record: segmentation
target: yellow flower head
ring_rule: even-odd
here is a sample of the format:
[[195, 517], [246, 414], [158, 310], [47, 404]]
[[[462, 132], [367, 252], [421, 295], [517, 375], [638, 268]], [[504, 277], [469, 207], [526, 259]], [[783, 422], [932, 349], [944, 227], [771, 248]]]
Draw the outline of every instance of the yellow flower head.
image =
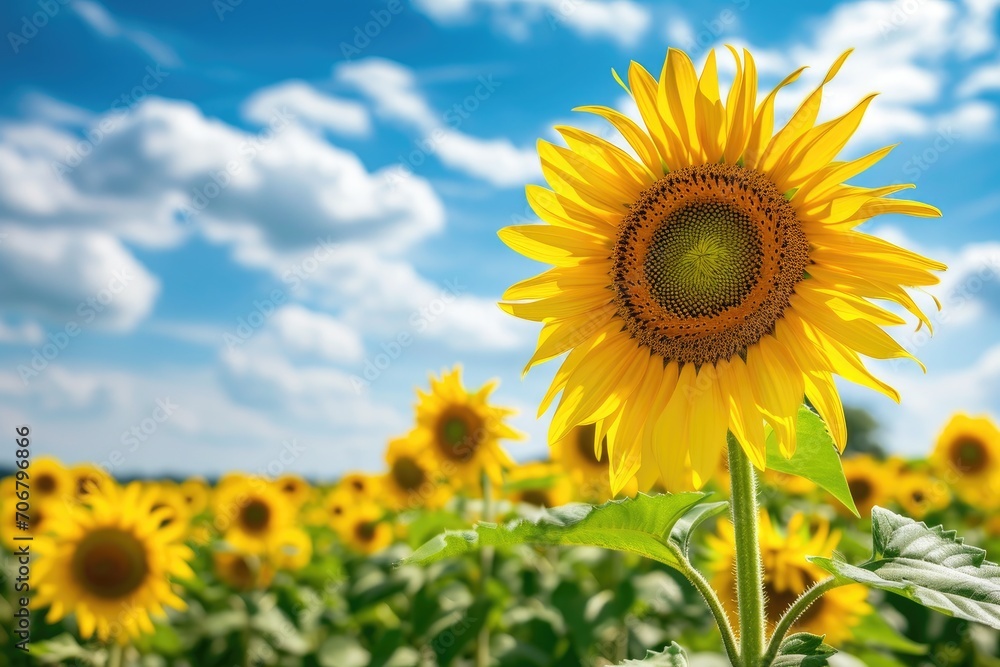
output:
[[460, 367], [456, 367], [450, 372], [445, 372], [440, 379], [431, 376], [429, 393], [418, 389], [418, 403], [416, 407], [416, 427], [411, 436], [416, 446], [435, 461], [435, 466], [443, 476], [458, 486], [473, 488], [481, 486], [480, 476], [485, 471], [496, 485], [502, 481], [502, 469], [514, 466], [513, 461], [499, 443], [500, 439], [519, 439], [524, 437], [505, 423], [505, 419], [513, 414], [512, 410], [491, 405], [488, 398], [496, 386], [496, 382], [489, 382], [476, 391], [468, 391], [462, 384]]
[[547, 462], [532, 462], [512, 468], [506, 477], [507, 495], [511, 502], [547, 508], [560, 506], [569, 503], [573, 497], [573, 487], [569, 479], [560, 466]]
[[123, 489], [113, 486], [90, 492], [84, 505], [73, 508], [59, 518], [49, 537], [35, 540], [39, 558], [34, 573], [37, 583], [35, 604], [50, 607], [46, 620], [53, 623], [70, 614], [75, 614], [81, 637], [87, 639], [96, 634], [103, 641], [112, 639], [125, 644], [131, 638], [154, 630], [150, 616], [163, 614], [163, 606], [184, 609], [186, 603], [173, 592], [169, 582], [170, 577], [191, 578], [193, 574], [188, 564], [193, 557], [192, 550], [177, 541], [177, 527], [160, 527], [170, 510], [154, 510], [155, 491], [134, 482]]
[[73, 496], [78, 500], [84, 499], [92, 492], [106, 491], [115, 485], [114, 479], [102, 467], [89, 463], [83, 463], [72, 466], [69, 470], [73, 480]]
[[[54, 526], [58, 525], [62, 514], [66, 512], [68, 506], [61, 497], [51, 497], [36, 500], [32, 494], [27, 513], [18, 509], [19, 498], [15, 495], [17, 491], [23, 491], [23, 487], [18, 488], [14, 477], [7, 477], [0, 482], [0, 543], [10, 551], [16, 552], [19, 546], [24, 546], [25, 542], [16, 538], [28, 536], [37, 537], [49, 534]], [[27, 515], [28, 530], [19, 530], [17, 522]]]
[[[768, 630], [772, 630], [788, 607], [811, 585], [828, 577], [827, 573], [809, 562], [807, 556], [831, 556], [840, 539], [839, 531], [830, 531], [828, 522], [816, 518], [812, 532], [800, 512], [790, 519], [786, 534], [779, 533], [766, 513], [762, 513], [760, 528], [761, 555], [764, 566], [764, 581]], [[791, 631], [826, 635], [825, 641], [836, 647], [851, 638], [851, 628], [857, 626], [872, 609], [866, 601], [867, 591], [861, 584], [835, 588], [810, 606]], [[726, 522], [720, 525], [719, 534], [708, 538], [708, 544], [714, 553], [711, 568], [713, 573], [712, 584], [730, 615], [735, 619], [737, 612], [735, 569], [735, 539], [732, 523]]]
[[334, 527], [343, 541], [352, 549], [362, 554], [369, 555], [379, 552], [389, 546], [393, 539], [393, 528], [391, 523], [383, 520], [383, 511], [373, 503], [365, 503], [351, 507], [346, 517], [342, 520], [335, 523]]
[[403, 511], [422, 507], [429, 508], [440, 508], [448, 501], [452, 494], [451, 488], [438, 472], [436, 458], [430, 455], [410, 436], [391, 440], [384, 455], [389, 470], [382, 478], [380, 486], [383, 495], [382, 499], [386, 506], [397, 511]]
[[987, 416], [973, 417], [956, 413], [946, 425], [939, 437], [931, 457], [931, 462], [939, 477], [946, 481], [965, 502], [984, 508], [1000, 508], [1000, 430]]
[[181, 495], [188, 509], [190, 516], [197, 516], [207, 509], [211, 492], [209, 485], [202, 478], [190, 478], [181, 483], [180, 488]]
[[360, 472], [349, 472], [342, 477], [338, 483], [338, 488], [342, 489], [349, 493], [358, 500], [369, 500], [375, 498], [379, 495], [379, 480], [373, 475]]
[[947, 508], [951, 500], [951, 495], [946, 484], [925, 472], [907, 471], [895, 478], [894, 490], [896, 499], [905, 511], [906, 515], [917, 520], [923, 520], [928, 514]]
[[257, 555], [248, 554], [237, 551], [220, 551], [213, 554], [213, 565], [217, 577], [226, 584], [235, 590], [245, 592], [264, 589], [268, 587], [273, 579], [274, 573], [273, 564]]
[[308, 564], [312, 556], [313, 550], [312, 540], [304, 530], [297, 528], [289, 528], [276, 536], [271, 545], [270, 559], [277, 569], [292, 570], [298, 570]]
[[311, 488], [308, 482], [300, 476], [290, 473], [281, 476], [274, 481], [278, 488], [289, 500], [294, 507], [298, 508], [302, 507], [309, 498], [311, 493]]
[[236, 549], [249, 554], [262, 554], [268, 551], [274, 538], [292, 525], [295, 518], [295, 511], [287, 497], [271, 482], [262, 478], [252, 477], [227, 483], [217, 490], [214, 500], [214, 526], [225, 533], [225, 540]]
[[33, 502], [54, 499], [62, 500], [67, 497], [75, 495], [75, 480], [73, 474], [54, 457], [44, 456], [32, 460], [28, 469], [29, 477], [27, 481], [31, 487], [31, 494]]
[[178, 528], [179, 539], [184, 539], [188, 532], [191, 514], [189, 506], [179, 486], [172, 483], [159, 483], [148, 485], [154, 495], [153, 510], [164, 508], [168, 511], [168, 515], [163, 519], [163, 526], [174, 525]]
[[[872, 508], [876, 506], [885, 506], [892, 497], [892, 492], [889, 484], [896, 476], [888, 474], [886, 466], [869, 455], [860, 455], [843, 459], [843, 468], [846, 480], [857, 508], [862, 518], [870, 516]], [[845, 516], [852, 516], [844, 506], [838, 503], [836, 508]]]
[[608, 120], [628, 142], [631, 152], [575, 127], [557, 127], [568, 147], [539, 142], [542, 171], [552, 190], [528, 185], [527, 200], [545, 224], [512, 226], [500, 231], [501, 239], [520, 254], [555, 267], [508, 289], [500, 306], [512, 315], [542, 323], [537, 349], [527, 367], [568, 353], [541, 405], [544, 412], [561, 393], [551, 424], [549, 442], [560, 441], [581, 424], [596, 424], [598, 440], [606, 435], [612, 490], [617, 491], [638, 474], [640, 488], [650, 488], [659, 474], [670, 491], [706, 484], [713, 473], [730, 430], [759, 469], [766, 468], [764, 421], [773, 427], [786, 457], [795, 452], [795, 417], [805, 395], [824, 419], [841, 449], [846, 443], [846, 422], [833, 378], [836, 374], [899, 399], [896, 391], [866, 371], [860, 355], [878, 358], [912, 357], [881, 328], [905, 322], [897, 315], [871, 303], [871, 299], [896, 301], [929, 326], [929, 320], [903, 288], [935, 284], [944, 265], [856, 230], [861, 223], [885, 212], [937, 217], [934, 206], [887, 197], [907, 185], [867, 188], [844, 184], [888, 154], [889, 147], [845, 163], [835, 159], [858, 126], [873, 95], [837, 119], [817, 124], [823, 88], [837, 73], [848, 54], [839, 57], [817, 89], [798, 107], [785, 127], [774, 130], [775, 94], [803, 71], [795, 71], [762, 100], [757, 97], [757, 69], [749, 53], [732, 50], [737, 72], [725, 101], [720, 96], [715, 52], [710, 50], [700, 76], [686, 53], [670, 48], [658, 80], [633, 61], [626, 86], [638, 108], [643, 126], [611, 108], [594, 106], [580, 108]]

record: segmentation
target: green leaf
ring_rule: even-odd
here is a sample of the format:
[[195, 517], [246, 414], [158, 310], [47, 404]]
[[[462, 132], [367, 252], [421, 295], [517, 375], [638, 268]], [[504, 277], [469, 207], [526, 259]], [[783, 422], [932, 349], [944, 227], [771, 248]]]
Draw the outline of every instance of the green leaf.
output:
[[910, 655], [925, 655], [929, 649], [926, 645], [915, 642], [905, 637], [884, 618], [881, 613], [875, 612], [867, 616], [858, 624], [851, 629], [852, 643], [867, 647], [875, 647]]
[[621, 666], [646, 667], [687, 667], [688, 664], [686, 656], [682, 648], [673, 642], [661, 652], [647, 651], [646, 657], [641, 660], [627, 660], [619, 665]]
[[677, 545], [685, 556], [688, 555], [690, 539], [693, 532], [702, 522], [727, 510], [729, 506], [727, 500], [713, 503], [702, 503], [694, 506], [682, 517], [675, 524], [670, 534], [670, 541]]
[[327, 639], [320, 648], [316, 656], [317, 663], [322, 667], [366, 667], [370, 662], [370, 653], [360, 645], [357, 639], [347, 636], [332, 636]]
[[402, 562], [424, 564], [470, 552], [485, 546], [508, 546], [524, 544], [551, 545], [586, 545], [633, 553], [676, 567], [680, 565], [682, 556], [677, 545], [670, 541], [670, 532], [683, 516], [707, 497], [705, 493], [680, 493], [651, 496], [642, 493], [633, 499], [613, 500], [599, 506], [572, 504], [542, 512], [537, 520], [519, 519], [502, 526], [491, 523], [480, 523], [472, 530], [446, 532], [423, 545]]
[[828, 658], [838, 651], [823, 642], [823, 637], [807, 633], [798, 633], [789, 636], [783, 641], [772, 667], [822, 667], [828, 664]]
[[954, 531], [947, 531], [941, 526], [930, 528], [923, 524], [876, 506], [872, 511], [873, 537], [873, 557], [859, 567], [825, 558], [811, 557], [811, 561], [840, 578], [901, 595], [926, 607], [964, 620], [978, 622], [1000, 630], [1000, 566], [985, 560], [986, 551], [966, 544]]
[[780, 451], [776, 434], [770, 428], [767, 437], [767, 468], [787, 474], [799, 476], [811, 481], [830, 493], [856, 516], [860, 516], [853, 499], [843, 471], [839, 452], [824, 423], [819, 416], [806, 406], [802, 406], [799, 410], [796, 423], [797, 443], [796, 451], [790, 459], [786, 459]]

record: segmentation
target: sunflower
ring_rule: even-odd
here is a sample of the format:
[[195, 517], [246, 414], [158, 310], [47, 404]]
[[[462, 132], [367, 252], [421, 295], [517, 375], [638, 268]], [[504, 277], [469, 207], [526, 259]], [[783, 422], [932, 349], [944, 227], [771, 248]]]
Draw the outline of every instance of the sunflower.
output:
[[1000, 429], [986, 416], [972, 417], [962, 414], [956, 414], [948, 422], [939, 436], [931, 457], [931, 462], [938, 475], [951, 485], [962, 500], [971, 505], [992, 509], [1000, 506]]
[[[552, 459], [565, 471], [575, 486], [578, 497], [589, 502], [601, 502], [610, 499], [616, 495], [612, 493], [608, 473], [607, 438], [602, 438], [598, 450], [595, 439], [596, 429], [594, 423], [576, 426], [564, 437], [552, 443], [551, 448]], [[633, 496], [639, 491], [637, 485], [634, 481], [624, 489], [624, 495]]]
[[344, 489], [357, 499], [362, 500], [368, 500], [377, 497], [379, 491], [378, 486], [378, 481], [374, 475], [355, 471], [345, 474], [338, 483], [338, 488]]
[[180, 539], [184, 539], [188, 532], [190, 517], [190, 509], [183, 493], [178, 485], [171, 483], [158, 483], [149, 485], [154, 495], [153, 510], [164, 508], [169, 512], [163, 520], [163, 526], [174, 525], [178, 526]]
[[188, 564], [194, 555], [188, 547], [177, 542], [176, 528], [160, 526], [168, 510], [154, 510], [155, 493], [137, 482], [121, 489], [114, 486], [88, 493], [86, 504], [71, 508], [52, 528], [52, 536], [35, 541], [39, 559], [33, 573], [37, 576], [36, 604], [50, 607], [46, 621], [54, 623], [71, 613], [75, 614], [81, 637], [87, 639], [95, 634], [103, 641], [111, 639], [125, 644], [130, 638], [154, 631], [150, 615], [163, 615], [163, 606], [184, 610], [186, 603], [173, 592], [169, 582], [170, 577], [190, 578], [194, 576]]
[[97, 491], [105, 492], [115, 485], [114, 479], [102, 467], [89, 463], [83, 463], [71, 467], [69, 471], [73, 481], [73, 496], [78, 500], [85, 498], [92, 492]]
[[[853, 499], [861, 517], [868, 517], [875, 505], [884, 506], [893, 495], [887, 484], [887, 478], [886, 471], [881, 463], [869, 455], [860, 455], [843, 459], [843, 471]], [[837, 510], [848, 517], [848, 510], [842, 505], [838, 503]]]
[[18, 512], [17, 505], [19, 500], [15, 494], [18, 489], [13, 476], [0, 481], [0, 544], [15, 553], [19, 546], [24, 546], [25, 542], [14, 538], [29, 536], [34, 537], [43, 536], [51, 532], [53, 526], [58, 525], [60, 515], [65, 511], [65, 505], [61, 500], [51, 497], [46, 500], [31, 500], [29, 510], [21, 513], [28, 516], [29, 529], [25, 531], [17, 530]]
[[263, 589], [269, 587], [274, 575], [274, 568], [269, 562], [258, 555], [248, 554], [238, 551], [218, 551], [213, 554], [213, 564], [216, 575], [220, 580], [235, 590], [244, 592]]
[[311, 492], [311, 488], [308, 482], [300, 476], [288, 473], [276, 478], [275, 483], [279, 489], [290, 501], [295, 508], [299, 508], [309, 499]]
[[31, 488], [32, 502], [43, 501], [51, 499], [61, 499], [67, 496], [71, 496], [75, 494], [74, 478], [68, 469], [54, 457], [48, 456], [43, 456], [32, 460], [28, 470], [29, 476], [28, 482]]
[[506, 497], [512, 502], [547, 508], [568, 504], [573, 498], [573, 487], [569, 479], [560, 466], [547, 462], [536, 461], [520, 465], [510, 470], [506, 478]]
[[896, 477], [897, 481], [894, 487], [894, 495], [896, 500], [904, 509], [909, 517], [922, 521], [928, 514], [945, 509], [950, 503], [951, 495], [946, 484], [925, 472], [915, 471], [908, 471]]
[[414, 441], [411, 436], [391, 440], [385, 452], [385, 459], [389, 470], [383, 477], [380, 484], [386, 505], [391, 508], [399, 511], [421, 507], [432, 508], [441, 508], [451, 496], [450, 489], [446, 481], [441, 478], [435, 467], [436, 462], [432, 457], [422, 456], [422, 450]]
[[294, 518], [294, 509], [285, 495], [271, 482], [262, 478], [253, 477], [227, 483], [215, 493], [215, 527], [225, 532], [225, 540], [237, 550], [250, 554], [261, 554], [268, 552], [272, 540], [290, 526]]
[[686, 53], [670, 48], [659, 81], [633, 61], [626, 85], [646, 128], [610, 107], [581, 107], [609, 121], [632, 147], [633, 155], [594, 135], [571, 127], [557, 127], [569, 148], [538, 142], [542, 171], [552, 190], [528, 185], [527, 200], [545, 224], [510, 226], [500, 232], [501, 239], [517, 252], [555, 267], [508, 289], [500, 305], [507, 313], [543, 324], [529, 367], [568, 352], [539, 408], [544, 413], [561, 391], [551, 424], [549, 442], [561, 440], [579, 424], [596, 423], [599, 438], [607, 436], [612, 487], [615, 492], [637, 474], [644, 489], [658, 469], [669, 490], [686, 488], [685, 469], [691, 469], [693, 486], [700, 488], [713, 474], [729, 429], [759, 469], [765, 469], [765, 419], [774, 429], [786, 457], [795, 452], [795, 417], [805, 395], [827, 422], [840, 449], [846, 445], [846, 424], [833, 377], [834, 373], [898, 399], [898, 392], [868, 373], [859, 355], [877, 358], [913, 357], [880, 328], [905, 321], [868, 300], [881, 299], [898, 302], [929, 327], [930, 321], [903, 288], [935, 284], [944, 265], [854, 229], [863, 222], [884, 212], [938, 217], [936, 207], [886, 197], [908, 185], [867, 188], [843, 184], [887, 155], [889, 147], [848, 162], [833, 161], [855, 130], [874, 95], [828, 123], [816, 124], [823, 88], [837, 73], [849, 53], [838, 58], [819, 87], [798, 107], [786, 126], [773, 133], [775, 93], [801, 75], [798, 69], [758, 103], [756, 67], [750, 53], [731, 49], [738, 70], [725, 102], [720, 99], [715, 52], [710, 51], [700, 77]]
[[[831, 532], [828, 521], [818, 518], [814, 520], [812, 532], [801, 512], [792, 516], [785, 534], [779, 533], [766, 513], [761, 513], [760, 542], [766, 598], [766, 621], [770, 633], [790, 605], [811, 585], [828, 577], [828, 573], [807, 561], [808, 556], [831, 556], [840, 539], [839, 531]], [[808, 608], [795, 625], [792, 632], [808, 632], [826, 636], [824, 641], [835, 646], [851, 638], [851, 630], [873, 611], [866, 601], [868, 591], [860, 584], [833, 589]], [[711, 568], [713, 574], [712, 583], [728, 613], [735, 619], [738, 612], [735, 573], [735, 539], [732, 524], [724, 521], [720, 526], [718, 536], [708, 536], [707, 542], [713, 553]]]
[[202, 513], [208, 506], [211, 490], [207, 482], [200, 478], [195, 477], [188, 479], [181, 483], [180, 488], [180, 492], [191, 516], [196, 516]]
[[370, 555], [382, 550], [392, 543], [394, 533], [392, 525], [388, 522], [383, 520], [383, 513], [375, 503], [366, 503], [352, 506], [347, 517], [334, 525], [341, 538], [349, 547], [358, 552], [366, 555]]
[[313, 550], [312, 541], [308, 533], [298, 528], [290, 528], [279, 534], [272, 542], [269, 556], [271, 561], [278, 569], [291, 570], [298, 570], [308, 564], [312, 556]]
[[325, 521], [331, 528], [338, 530], [341, 525], [350, 518], [350, 508], [358, 503], [353, 496], [346, 488], [338, 487], [328, 493], [324, 501], [323, 506]]
[[425, 393], [418, 388], [418, 403], [416, 407], [416, 427], [411, 436], [416, 446], [427, 452], [443, 475], [458, 486], [472, 488], [481, 487], [481, 475], [484, 471], [495, 485], [502, 483], [502, 469], [514, 466], [513, 461], [499, 443], [500, 439], [522, 439], [522, 435], [508, 426], [504, 420], [514, 412], [508, 409], [491, 405], [488, 398], [497, 385], [495, 381], [489, 382], [474, 392], [468, 391], [462, 384], [460, 367], [456, 367], [450, 372], [443, 372], [441, 379], [430, 376], [430, 391]]

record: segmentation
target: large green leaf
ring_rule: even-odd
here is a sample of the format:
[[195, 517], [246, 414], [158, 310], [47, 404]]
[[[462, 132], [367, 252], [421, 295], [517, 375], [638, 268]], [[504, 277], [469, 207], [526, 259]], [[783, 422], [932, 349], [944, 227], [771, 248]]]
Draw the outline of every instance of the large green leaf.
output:
[[679, 547], [684, 555], [688, 555], [690, 539], [693, 532], [702, 522], [727, 510], [730, 505], [726, 500], [712, 503], [701, 503], [693, 507], [677, 521], [670, 533], [670, 540]]
[[771, 667], [822, 667], [828, 664], [828, 658], [838, 651], [823, 642], [823, 637], [807, 633], [799, 633], [788, 636], [782, 643], [779, 649], [778, 655]]
[[641, 660], [627, 660], [619, 665], [623, 667], [687, 667], [688, 663], [683, 649], [673, 642], [661, 652], [648, 651], [646, 657]]
[[599, 506], [574, 504], [547, 510], [534, 520], [519, 519], [505, 525], [482, 522], [470, 531], [447, 531], [426, 543], [406, 559], [404, 563], [428, 563], [470, 552], [484, 546], [509, 546], [523, 544], [556, 545], [586, 545], [633, 553], [676, 567], [680, 564], [682, 556], [679, 546], [670, 540], [670, 533], [678, 521], [708, 496], [702, 493], [678, 493], [652, 496], [641, 494], [632, 499], [614, 500]]
[[807, 407], [802, 405], [799, 410], [796, 423], [797, 445], [794, 455], [790, 458], [785, 458], [779, 448], [777, 436], [772, 430], [767, 435], [767, 467], [776, 471], [805, 478], [813, 482], [830, 493], [856, 516], [860, 516], [854, 502], [844, 474], [838, 450], [826, 426], [817, 414]]
[[900, 516], [877, 506], [872, 512], [873, 557], [859, 567], [825, 558], [811, 557], [811, 561], [838, 577], [904, 596], [924, 606], [961, 619], [978, 622], [1000, 630], [1000, 566], [985, 560], [986, 551], [967, 545], [955, 533], [940, 526], [929, 528], [924, 523]]
[[929, 649], [926, 645], [915, 642], [905, 637], [885, 619], [882, 613], [877, 611], [864, 617], [862, 621], [851, 629], [852, 644], [871, 648], [887, 649], [897, 653], [912, 655], [925, 655]]

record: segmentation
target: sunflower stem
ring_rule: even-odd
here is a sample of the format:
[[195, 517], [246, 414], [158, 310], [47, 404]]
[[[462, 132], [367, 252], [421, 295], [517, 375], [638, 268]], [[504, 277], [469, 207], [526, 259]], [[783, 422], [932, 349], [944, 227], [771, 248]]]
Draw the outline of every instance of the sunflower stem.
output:
[[793, 603], [784, 614], [778, 623], [769, 641], [767, 649], [762, 662], [763, 667], [769, 667], [777, 656], [781, 643], [796, 621], [808, 608], [812, 604], [827, 592], [845, 584], [837, 581], [833, 576], [816, 583], [810, 588], [803, 592]]
[[686, 556], [678, 551], [678, 561], [681, 565], [681, 572], [702, 596], [713, 615], [722, 635], [723, 643], [727, 656], [733, 665], [740, 665], [739, 649], [732, 626], [725, 610], [716, 593], [704, 576], [694, 567]]
[[122, 645], [115, 640], [108, 645], [108, 656], [107, 667], [122, 667], [123, 663], [124, 649]]
[[763, 575], [758, 533], [758, 517], [757, 486], [753, 465], [732, 433], [727, 434], [731, 490], [731, 512], [735, 535], [737, 595], [739, 618], [740, 662], [743, 667], [759, 667], [764, 652], [765, 630]]
[[[476, 667], [488, 667], [490, 663], [490, 632], [487, 618], [483, 623], [477, 639]], [[480, 551], [480, 594], [483, 599], [488, 595], [488, 584], [492, 573], [493, 559], [493, 547], [483, 547]], [[492, 494], [492, 485], [490, 479], [485, 470], [481, 474], [482, 498], [482, 521], [493, 521]]]

